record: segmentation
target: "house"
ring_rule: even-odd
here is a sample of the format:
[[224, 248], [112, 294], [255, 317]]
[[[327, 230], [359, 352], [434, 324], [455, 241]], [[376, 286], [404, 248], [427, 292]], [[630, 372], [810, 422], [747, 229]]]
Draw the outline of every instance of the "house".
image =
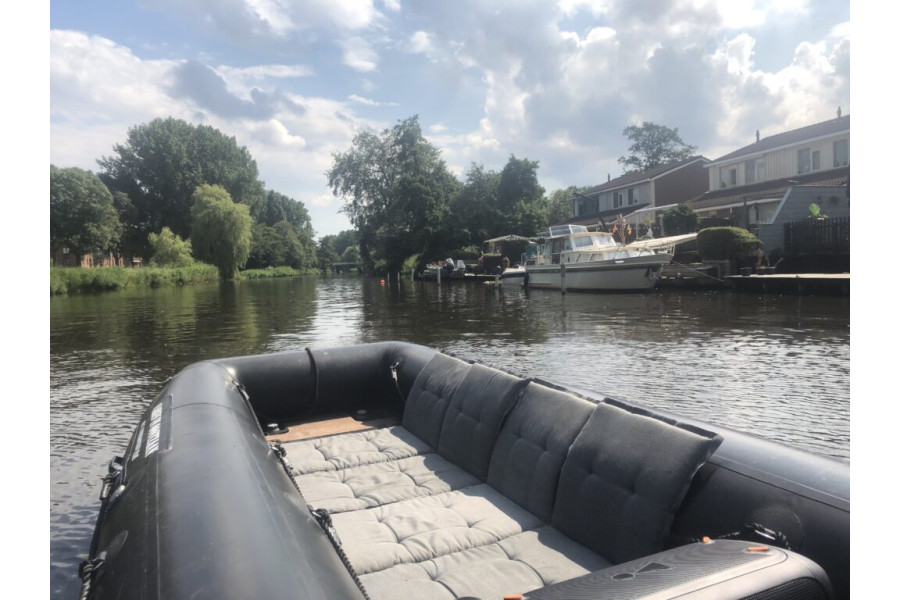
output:
[[127, 266], [138, 267], [142, 266], [142, 260], [139, 256], [128, 259], [121, 256], [117, 258], [111, 251], [80, 255], [70, 251], [69, 247], [59, 247], [51, 251], [52, 264], [55, 266], [66, 267], [77, 267], [86, 268], [116, 266]]
[[811, 216], [810, 204], [815, 204], [821, 209], [821, 213], [833, 218], [849, 217], [850, 133], [850, 116], [841, 116], [839, 108], [837, 118], [764, 138], [758, 136], [755, 142], [707, 163], [709, 191], [689, 203], [701, 218], [726, 219], [736, 226], [744, 227], [757, 234], [767, 251], [785, 248], [785, 224], [799, 221]]
[[605, 224], [621, 217], [637, 231], [639, 226], [644, 231], [648, 223], [658, 224], [661, 214], [670, 207], [698, 197], [709, 189], [705, 167], [709, 160], [701, 156], [694, 156], [689, 158], [644, 171], [626, 174], [573, 196], [573, 217], [564, 223], [585, 225], [590, 229], [602, 228]]

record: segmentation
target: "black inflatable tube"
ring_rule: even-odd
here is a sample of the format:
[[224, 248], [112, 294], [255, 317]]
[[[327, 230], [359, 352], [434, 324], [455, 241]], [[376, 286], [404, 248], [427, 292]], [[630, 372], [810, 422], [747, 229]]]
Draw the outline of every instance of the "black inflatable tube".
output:
[[104, 559], [90, 583], [91, 598], [299, 598], [303, 599], [364, 598], [265, 440], [252, 413], [231, 375], [222, 366], [209, 362], [191, 366], [172, 380], [149, 408], [128, 448], [123, 491], [106, 509], [90, 557]]

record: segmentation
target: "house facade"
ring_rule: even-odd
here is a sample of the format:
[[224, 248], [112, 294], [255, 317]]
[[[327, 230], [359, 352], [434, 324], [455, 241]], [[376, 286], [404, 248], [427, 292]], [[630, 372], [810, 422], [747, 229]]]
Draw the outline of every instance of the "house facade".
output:
[[690, 202], [701, 218], [729, 219], [735, 226], [745, 227], [758, 235], [768, 250], [784, 247], [784, 224], [810, 216], [810, 204], [816, 204], [828, 217], [849, 217], [850, 131], [850, 117], [839, 114], [837, 118], [761, 139], [713, 161], [706, 163], [709, 191]]
[[602, 228], [604, 224], [622, 217], [626, 222], [636, 228], [650, 223], [657, 224], [662, 213], [671, 206], [696, 198], [708, 189], [707, 175], [705, 165], [710, 161], [701, 155], [641, 172], [627, 174], [585, 191], [572, 197], [573, 217], [564, 223], [585, 225], [590, 229]]

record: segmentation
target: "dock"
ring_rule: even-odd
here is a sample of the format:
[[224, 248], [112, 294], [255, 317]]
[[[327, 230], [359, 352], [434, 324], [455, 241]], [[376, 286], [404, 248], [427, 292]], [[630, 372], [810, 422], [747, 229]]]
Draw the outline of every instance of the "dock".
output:
[[726, 277], [735, 291], [740, 292], [781, 294], [850, 296], [850, 273], [805, 273], [799, 274], [734, 275]]

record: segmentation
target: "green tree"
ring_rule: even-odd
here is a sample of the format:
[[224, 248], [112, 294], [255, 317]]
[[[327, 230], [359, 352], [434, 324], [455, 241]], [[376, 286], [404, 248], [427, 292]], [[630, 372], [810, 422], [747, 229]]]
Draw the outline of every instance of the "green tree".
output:
[[115, 247], [123, 230], [113, 203], [113, 197], [109, 190], [99, 178], [91, 172], [76, 168], [60, 168], [50, 165], [50, 240], [51, 252], [62, 247], [68, 247], [71, 252], [79, 256], [97, 251], [105, 251]]
[[222, 186], [236, 202], [249, 206], [254, 215], [263, 209], [264, 187], [258, 176], [257, 165], [245, 147], [238, 147], [234, 137], [229, 137], [212, 127], [204, 125], [194, 126], [178, 118], [158, 119], [129, 129], [126, 143], [114, 145], [114, 154], [97, 160], [102, 169], [100, 177], [112, 191], [126, 194], [132, 206], [134, 232], [129, 235], [127, 252], [142, 255], [149, 251], [147, 234], [160, 231], [165, 225], [182, 238], [191, 237], [191, 209], [194, 192], [198, 186], [205, 184]]
[[149, 263], [154, 266], [167, 267], [184, 267], [192, 265], [194, 262], [190, 240], [184, 240], [171, 231], [168, 227], [164, 227], [160, 233], [150, 233], [148, 237], [149, 243], [153, 253]]
[[344, 198], [344, 211], [360, 234], [359, 249], [364, 268], [369, 272], [373, 272], [375, 258], [382, 259], [389, 272], [401, 269], [405, 259], [426, 249], [444, 235], [445, 220], [449, 212], [451, 200], [458, 190], [459, 183], [448, 170], [437, 149], [423, 137], [417, 116], [413, 116], [378, 134], [363, 132], [356, 135], [349, 150], [334, 154], [332, 167], [326, 174], [333, 193]]
[[342, 255], [349, 247], [356, 247], [358, 252], [359, 235], [356, 230], [350, 229], [352, 230], [344, 230], [338, 233], [334, 238], [334, 249], [337, 254]]
[[666, 210], [662, 217], [663, 229], [666, 236], [679, 235], [696, 232], [699, 224], [699, 215], [687, 204], [679, 204]]
[[673, 129], [646, 121], [638, 125], [632, 125], [625, 128], [623, 133], [632, 143], [628, 150], [629, 155], [620, 157], [617, 161], [622, 165], [626, 173], [643, 171], [669, 163], [690, 158], [696, 150], [696, 146], [687, 145], [681, 139], [677, 128]]
[[203, 261], [217, 266], [221, 279], [234, 279], [238, 270], [245, 265], [249, 254], [251, 239], [252, 220], [248, 206], [233, 202], [228, 192], [222, 186], [205, 184], [198, 187], [193, 195], [192, 220], [193, 235], [192, 239], [195, 256]]
[[574, 216], [573, 197], [577, 194], [583, 193], [588, 187], [570, 186], [564, 189], [558, 189], [551, 193], [548, 200], [548, 225], [559, 224], [570, 219]]
[[453, 206], [454, 227], [464, 235], [465, 241], [462, 245], [474, 242], [479, 245], [485, 240], [512, 232], [503, 230], [508, 228], [508, 224], [499, 206], [500, 173], [485, 169], [484, 165], [472, 163], [466, 174], [466, 180]]
[[321, 238], [317, 246], [317, 258], [319, 270], [324, 273], [330, 271], [333, 263], [338, 261], [338, 256], [334, 249], [335, 235], [329, 235]]
[[524, 236], [533, 236], [548, 225], [548, 204], [544, 194], [545, 190], [538, 182], [537, 176], [538, 162], [525, 159], [518, 159], [512, 155], [502, 171], [498, 188], [498, 201], [500, 212], [512, 231], [498, 232], [496, 234], [512, 233]]

